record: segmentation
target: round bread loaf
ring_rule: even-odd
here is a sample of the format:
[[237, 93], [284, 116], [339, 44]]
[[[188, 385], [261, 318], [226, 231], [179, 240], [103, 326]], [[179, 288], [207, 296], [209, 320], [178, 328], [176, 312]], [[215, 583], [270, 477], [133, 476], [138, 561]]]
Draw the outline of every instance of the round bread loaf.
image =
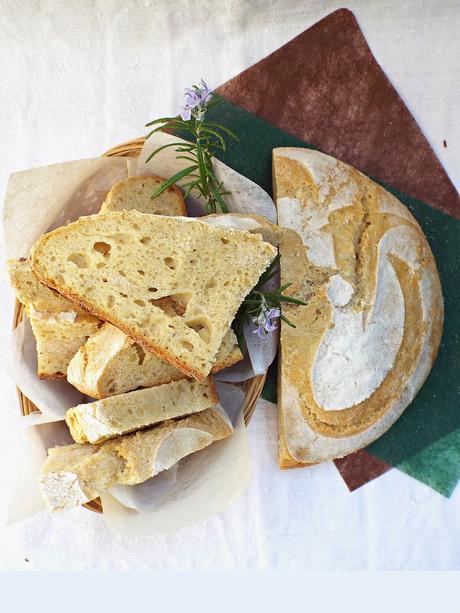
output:
[[429, 373], [438, 349], [442, 330], [443, 306], [441, 287], [433, 256], [421, 228], [405, 206], [391, 194], [352, 167], [319, 152], [298, 148], [274, 149], [274, 185], [280, 226], [290, 229], [280, 243], [282, 283], [294, 281], [289, 291], [307, 302], [307, 306], [284, 306], [286, 316], [296, 325], [294, 329], [282, 323], [279, 389], [280, 433], [279, 463], [282, 468], [342, 457], [367, 445], [383, 434], [396, 420], [412, 400]]

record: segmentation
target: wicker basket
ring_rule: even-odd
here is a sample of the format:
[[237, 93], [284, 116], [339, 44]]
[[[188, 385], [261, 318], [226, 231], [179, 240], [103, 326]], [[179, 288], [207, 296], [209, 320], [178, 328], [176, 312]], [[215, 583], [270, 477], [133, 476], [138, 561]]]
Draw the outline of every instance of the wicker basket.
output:
[[[246, 424], [250, 421], [265, 381], [265, 375], [259, 375], [243, 383], [243, 387], [245, 394], [245, 398], [243, 408], [244, 419]], [[144, 138], [138, 138], [138, 139], [126, 142], [107, 151], [103, 155], [107, 157], [112, 157], [116, 156], [125, 157], [137, 157], [142, 149], [144, 142]], [[39, 412], [39, 410], [17, 387], [20, 411], [22, 415], [28, 415], [34, 412]], [[13, 323], [13, 330], [21, 322], [23, 315], [23, 308], [20, 302], [16, 299]], [[99, 498], [83, 505], [90, 510], [101, 513], [103, 512], [102, 506]]]

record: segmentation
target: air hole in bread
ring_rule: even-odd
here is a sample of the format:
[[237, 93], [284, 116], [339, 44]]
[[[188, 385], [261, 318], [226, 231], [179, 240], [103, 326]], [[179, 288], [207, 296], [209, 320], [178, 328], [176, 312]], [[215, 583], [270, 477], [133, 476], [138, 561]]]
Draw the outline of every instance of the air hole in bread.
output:
[[156, 299], [149, 299], [149, 303], [157, 307], [162, 309], [167, 315], [172, 316], [182, 316], [185, 312], [189, 301], [191, 297], [191, 293], [181, 293], [167, 296]]
[[120, 296], [125, 297], [123, 298], [127, 298], [127, 294], [123, 293], [124, 292], [119, 292]]
[[145, 353], [144, 349], [137, 344], [134, 345], [138, 358], [138, 364], [140, 367], [143, 363], [145, 358]]
[[223, 286], [224, 284], [224, 288], [225, 287], [229, 286], [231, 283], [230, 281], [225, 281], [227, 282], [224, 282]]
[[229, 244], [230, 242], [230, 240], [226, 238], [222, 237], [221, 238], [221, 242], [224, 244]]
[[217, 285], [216, 280], [213, 278], [212, 278], [207, 282], [206, 287], [209, 288], [215, 288]]
[[126, 277], [126, 273], [122, 270], [120, 270], [117, 272], [121, 275], [119, 276]]
[[176, 266], [176, 261], [171, 257], [166, 257], [165, 259], [164, 257], [164, 262], [167, 267], [173, 270], [175, 270]]
[[193, 344], [188, 341], [184, 340], [182, 340], [181, 343], [184, 349], [185, 349], [188, 351], [193, 351], [194, 347]]
[[56, 260], [56, 257], [55, 256], [51, 256], [50, 260], [53, 262], [57, 261]]
[[111, 308], [113, 307], [115, 303], [115, 299], [114, 296], [110, 295], [107, 298], [106, 302], [107, 308]]
[[131, 240], [131, 236], [129, 234], [121, 232], [117, 232], [119, 233], [110, 234], [108, 238], [115, 240], [117, 243], [121, 244], [125, 244]]
[[144, 245], [147, 245], [151, 243], [151, 238], [149, 237], [144, 237], [140, 239], [140, 243]]
[[145, 274], [145, 271], [140, 269], [141, 270], [137, 270], [138, 274], [142, 276], [146, 275]]
[[153, 293], [158, 291], [158, 288], [154, 287], [150, 287], [149, 286], [148, 291]]
[[185, 322], [187, 326], [196, 332], [205, 342], [209, 342], [211, 337], [211, 333], [212, 329], [210, 320], [205, 316], [198, 316]]
[[88, 257], [84, 254], [82, 253], [71, 253], [67, 258], [67, 260], [75, 265], [79, 268], [88, 268], [90, 265], [90, 261]]
[[141, 229], [139, 225], [135, 223], [132, 226], [135, 231], [140, 231]]
[[146, 304], [143, 300], [139, 299], [137, 299], [133, 302], [139, 306], [144, 307], [146, 306]]
[[106, 267], [106, 263], [104, 262], [99, 262], [96, 264], [96, 268], [99, 269], [101, 269]]
[[94, 242], [93, 249], [96, 251], [101, 254], [105, 257], [109, 257], [109, 253], [111, 248], [111, 244], [102, 241]]

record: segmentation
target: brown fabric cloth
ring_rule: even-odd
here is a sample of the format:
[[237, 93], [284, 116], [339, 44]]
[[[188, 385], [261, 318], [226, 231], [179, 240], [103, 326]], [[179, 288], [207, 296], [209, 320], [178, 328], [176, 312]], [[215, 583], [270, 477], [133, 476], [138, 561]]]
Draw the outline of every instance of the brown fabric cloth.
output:
[[373, 56], [353, 14], [348, 9], [340, 9], [321, 20], [273, 53], [218, 88], [218, 93], [228, 100], [283, 130], [316, 146], [322, 150], [397, 188], [460, 219], [460, 197], [413, 117]]
[[[373, 56], [352, 12], [346, 9], [341, 9], [329, 15], [267, 57], [218, 88], [218, 93], [228, 100], [281, 129], [316, 146], [323, 151], [347, 162], [385, 182], [460, 219], [460, 197], [413, 117]], [[351, 491], [392, 468], [363, 450], [335, 463]]]
[[360, 450], [334, 462], [338, 470], [350, 491], [357, 489], [363, 485], [389, 471], [392, 467], [381, 460], [369, 454], [364, 450]]

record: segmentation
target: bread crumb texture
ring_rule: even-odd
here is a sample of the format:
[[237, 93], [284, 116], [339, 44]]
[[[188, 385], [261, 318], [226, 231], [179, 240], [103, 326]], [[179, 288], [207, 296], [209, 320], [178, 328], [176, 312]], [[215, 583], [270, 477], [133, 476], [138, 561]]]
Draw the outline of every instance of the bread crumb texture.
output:
[[155, 176], [142, 176], [140, 177], [131, 177], [118, 182], [111, 189], [101, 207], [100, 213], [112, 211], [119, 211], [127, 209], [134, 209], [143, 213], [176, 216], [187, 215], [185, 202], [180, 188], [175, 185], [171, 186], [161, 194], [154, 198], [151, 197], [157, 189], [161, 186], [165, 179]]

